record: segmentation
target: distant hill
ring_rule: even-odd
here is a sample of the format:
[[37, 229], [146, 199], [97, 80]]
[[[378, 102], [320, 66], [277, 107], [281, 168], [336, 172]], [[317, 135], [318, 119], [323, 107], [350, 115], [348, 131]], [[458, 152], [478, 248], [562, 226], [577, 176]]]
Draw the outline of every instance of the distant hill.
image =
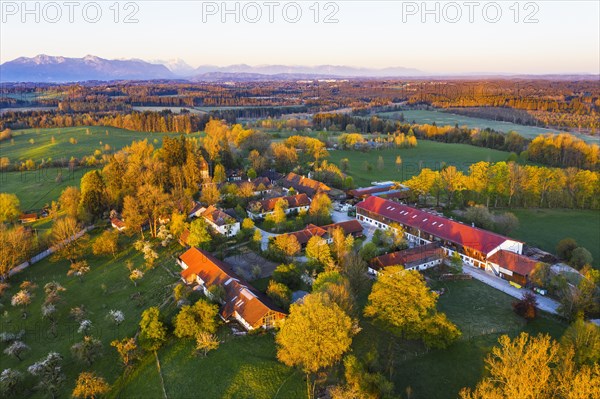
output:
[[71, 82], [95, 80], [105, 81], [112, 80], [133, 80], [166, 79], [176, 78], [176, 75], [163, 65], [153, 64], [140, 60], [109, 60], [90, 55], [80, 58], [70, 58], [58, 56], [50, 56], [42, 54], [32, 58], [21, 57], [0, 65], [0, 82], [46, 82], [50, 83]]
[[380, 69], [330, 65], [308, 66], [264, 65], [254, 66], [243, 64], [221, 67], [210, 65], [205, 65], [198, 67], [195, 71], [198, 77], [208, 73], [217, 73], [242, 74], [277, 75], [282, 76], [287, 75], [309, 77], [369, 77], [373, 78], [378, 77], [390, 77], [423, 76], [427, 74], [422, 71], [415, 69], [400, 67], [384, 68]]

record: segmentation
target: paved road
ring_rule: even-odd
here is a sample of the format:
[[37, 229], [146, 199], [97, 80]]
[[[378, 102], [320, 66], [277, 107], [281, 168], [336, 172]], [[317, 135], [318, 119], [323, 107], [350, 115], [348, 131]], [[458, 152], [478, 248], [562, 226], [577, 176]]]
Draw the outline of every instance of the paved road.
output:
[[[470, 275], [474, 278], [513, 297], [520, 299], [526, 291], [533, 292], [526, 289], [518, 289], [510, 285], [508, 281], [504, 280], [492, 275], [481, 269], [475, 268], [469, 265], [463, 265], [463, 272]], [[553, 299], [533, 293], [537, 299], [539, 309], [553, 314], [558, 314], [559, 303]]]

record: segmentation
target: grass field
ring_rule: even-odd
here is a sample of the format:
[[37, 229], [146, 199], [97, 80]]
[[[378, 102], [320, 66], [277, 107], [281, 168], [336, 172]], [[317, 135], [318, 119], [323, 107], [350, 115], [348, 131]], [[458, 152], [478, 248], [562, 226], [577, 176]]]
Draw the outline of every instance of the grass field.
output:
[[[166, 270], [177, 271], [178, 267], [170, 254], [174, 251], [181, 251], [177, 243], [166, 249], [159, 248], [160, 257], [157, 265], [151, 270], [147, 272], [136, 288], [128, 278], [129, 273], [125, 265], [126, 260], [132, 260], [136, 267], [143, 268], [143, 260], [139, 253], [133, 249], [131, 240], [121, 236], [121, 244], [124, 249], [115, 260], [111, 257], [96, 257], [88, 253], [86, 258], [92, 270], [83, 277], [83, 281], [66, 275], [68, 268], [68, 261], [61, 261], [54, 263], [47, 259], [33, 265], [10, 279], [11, 288], [0, 298], [0, 331], [18, 331], [25, 328], [26, 334], [23, 341], [32, 349], [23, 356], [23, 361], [4, 355], [0, 356], [0, 369], [15, 368], [24, 371], [28, 366], [46, 356], [49, 351], [56, 351], [64, 356], [64, 369], [67, 379], [58, 397], [69, 397], [74, 385], [76, 377], [80, 371], [91, 369], [104, 377], [111, 384], [123, 373], [115, 349], [109, 346], [112, 340], [134, 335], [142, 312], [146, 307], [162, 304], [172, 291], [172, 286], [178, 279]], [[77, 331], [78, 324], [69, 317], [70, 308], [82, 305], [87, 309], [87, 318], [93, 322], [92, 335], [103, 342], [103, 355], [90, 367], [77, 362], [70, 353], [70, 347], [76, 342], [81, 341], [82, 337]], [[58, 325], [56, 337], [49, 333], [49, 321], [41, 319], [41, 305], [44, 300], [44, 284], [55, 280], [65, 287], [66, 291], [61, 294], [63, 301], [58, 304]], [[39, 285], [33, 291], [34, 297], [27, 309], [28, 316], [23, 320], [21, 310], [11, 306], [10, 299], [19, 289], [19, 284], [26, 279]], [[125, 315], [125, 320], [118, 328], [106, 320], [107, 312], [112, 309], [120, 309]], [[46, 392], [37, 392], [32, 397], [40, 398], [48, 396]], [[33, 386], [33, 381], [28, 379], [28, 387]], [[0, 344], [0, 349], [4, 350], [6, 344]], [[91, 235], [96, 237], [97, 231]]]
[[[13, 172], [0, 172], [0, 192], [6, 192], [16, 194], [20, 201], [20, 207], [23, 211], [40, 209], [58, 199], [63, 190], [68, 186], [80, 187], [80, 178], [89, 170], [84, 168], [69, 172], [68, 168], [47, 168], [33, 171]], [[62, 177], [57, 183], [57, 177], [60, 173]]]
[[369, 322], [361, 322], [363, 329], [354, 340], [353, 349], [359, 356], [375, 348], [379, 354], [379, 363], [383, 365], [382, 371], [389, 379], [391, 367], [391, 379], [394, 383], [397, 394], [406, 397], [407, 387], [412, 391], [411, 399], [437, 399], [456, 398], [461, 388], [467, 386], [474, 386], [483, 374], [485, 356], [497, 342], [500, 335], [507, 334], [513, 337], [522, 331], [532, 334], [547, 333], [555, 338], [559, 338], [567, 326], [556, 319], [545, 315], [531, 322], [527, 323], [513, 312], [511, 305], [513, 298], [476, 280], [435, 283], [436, 287], [444, 286], [447, 292], [439, 298], [438, 309], [444, 312], [461, 330], [463, 334], [460, 340], [445, 350], [426, 350], [419, 344], [399, 340]]
[[[371, 181], [394, 180], [405, 180], [418, 173], [421, 168], [440, 169], [443, 164], [452, 165], [466, 172], [471, 164], [481, 161], [497, 162], [506, 160], [509, 154], [506, 152], [462, 144], [450, 144], [424, 140], [419, 140], [417, 148], [407, 149], [393, 149], [373, 150], [369, 152], [364, 152], [349, 150], [335, 150], [330, 152], [329, 161], [339, 165], [341, 159], [348, 158], [350, 167], [346, 173], [353, 177], [355, 185], [360, 186], [369, 185]], [[381, 170], [377, 170], [377, 160], [379, 156], [383, 157], [385, 167]], [[394, 164], [398, 154], [402, 160], [402, 168], [399, 172]], [[373, 168], [371, 172], [364, 168], [364, 162], [369, 162]]]
[[600, 268], [600, 212], [593, 210], [555, 209], [542, 209], [520, 210], [509, 210], [516, 215], [520, 222], [519, 228], [510, 235], [516, 238], [525, 241], [530, 245], [538, 247], [551, 253], [555, 253], [556, 244], [562, 239], [568, 237], [574, 238], [579, 245], [583, 246], [591, 252], [594, 259], [594, 266]]
[[[93, 155], [97, 149], [104, 153], [116, 151], [128, 145], [133, 141], [146, 139], [156, 147], [160, 147], [162, 143], [162, 138], [166, 135], [178, 137], [179, 133], [158, 133], [140, 132], [101, 126], [84, 127], [15, 130], [13, 134], [14, 142], [6, 141], [0, 143], [0, 153], [2, 157], [8, 157], [11, 162], [22, 161], [29, 159], [36, 161], [43, 159], [60, 160], [67, 162], [72, 156], [77, 158]], [[185, 137], [199, 137], [198, 133], [187, 135]], [[71, 137], [77, 140], [76, 145], [70, 142]], [[110, 150], [103, 149], [106, 144], [110, 145]]]
[[[158, 352], [167, 396], [175, 398], [189, 398], [196, 397], [206, 399], [228, 398], [233, 399], [275, 399], [302, 398], [305, 394], [305, 387], [302, 373], [279, 363], [276, 358], [276, 350], [273, 334], [269, 334], [235, 337], [228, 333], [229, 327], [222, 327], [220, 333], [221, 345], [218, 350], [209, 353], [206, 358], [193, 355], [194, 346], [192, 341], [173, 340]], [[154, 358], [147, 360], [127, 379], [119, 382], [111, 396], [127, 398], [150, 398], [161, 396]]]
[[[471, 117], [440, 111], [418, 110], [404, 110], [406, 111], [383, 112], [378, 114], [379, 116], [392, 119], [396, 119], [403, 113], [405, 121], [410, 122], [414, 121], [419, 124], [432, 124], [434, 121], [438, 126], [451, 125], [467, 126], [471, 128], [477, 128], [481, 129], [488, 128], [503, 132], [514, 131], [528, 138], [533, 138], [541, 134], [552, 133], [558, 133], [557, 130], [521, 125], [508, 122]], [[589, 143], [599, 143], [598, 137], [592, 137], [573, 132], [571, 134]]]

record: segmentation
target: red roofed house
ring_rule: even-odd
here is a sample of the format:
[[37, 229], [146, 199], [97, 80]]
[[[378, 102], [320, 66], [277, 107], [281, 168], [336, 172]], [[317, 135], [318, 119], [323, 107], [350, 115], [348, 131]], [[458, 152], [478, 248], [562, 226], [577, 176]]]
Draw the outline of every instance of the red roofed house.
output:
[[371, 196], [356, 205], [356, 219], [383, 229], [388, 229], [390, 224], [397, 223], [404, 228], [406, 238], [412, 245], [422, 245], [433, 242], [440, 243], [447, 256], [451, 256], [456, 250], [464, 261], [472, 266], [493, 271], [497, 275], [501, 272], [494, 265], [487, 262], [487, 258], [500, 250], [504, 250], [520, 254], [522, 253], [523, 243], [491, 232], [454, 221], [445, 217], [375, 196]]
[[323, 192], [328, 194], [331, 190], [331, 188], [323, 183], [313, 179], [309, 178], [290, 172], [285, 178], [280, 181], [281, 186], [288, 191], [292, 188], [299, 193], [303, 193], [313, 198], [318, 192]]
[[126, 228], [126, 226], [124, 222], [120, 219], [115, 217], [110, 219], [112, 227], [118, 230], [119, 232], [125, 230]]
[[28, 214], [21, 214], [19, 217], [19, 221], [24, 224], [25, 223], [30, 223], [35, 221], [39, 218], [38, 217], [37, 213], [30, 213]]
[[529, 282], [529, 277], [535, 269], [539, 262], [535, 260], [519, 254], [503, 250], [501, 250], [488, 257], [487, 261], [494, 269], [498, 269], [502, 277], [507, 280], [512, 281], [521, 285], [524, 286]]
[[391, 253], [377, 257], [371, 260], [368, 269], [368, 273], [375, 275], [382, 269], [389, 266], [402, 266], [407, 270], [424, 270], [433, 267], [442, 263], [444, 256], [444, 251], [438, 243], [431, 243], [425, 245]]
[[[217, 259], [207, 252], [193, 247], [188, 250], [178, 257], [178, 263], [184, 269], [181, 273], [182, 279], [189, 284], [196, 283], [206, 296], [221, 303], [220, 315], [223, 320], [228, 321], [232, 319], [236, 320], [248, 330], [263, 328], [267, 329], [275, 327], [287, 316], [284, 312], [273, 304], [265, 295], [258, 291], [234, 273], [227, 264]], [[223, 298], [215, 298], [211, 292], [211, 287], [219, 287], [223, 288], [225, 294]]]
[[254, 201], [250, 202], [247, 211], [248, 211], [248, 215], [252, 220], [266, 217], [268, 215], [273, 213], [277, 202], [281, 199], [287, 202], [288, 206], [286, 210], [286, 214], [293, 212], [308, 211], [310, 207], [311, 201], [309, 197], [305, 194], [299, 194], [297, 195], [267, 199], [260, 201]]
[[336, 228], [342, 228], [345, 235], [351, 235], [355, 237], [359, 237], [362, 236], [363, 228], [361, 224], [356, 219], [347, 221], [336, 223], [319, 227], [313, 224], [307, 225], [305, 229], [287, 234], [292, 235], [296, 237], [301, 246], [305, 246], [311, 237], [316, 236], [323, 237], [329, 243], [331, 243], [333, 239], [330, 235], [330, 231]]
[[204, 218], [211, 227], [219, 233], [228, 237], [235, 236], [240, 230], [240, 223], [235, 219], [226, 213], [212, 205], [200, 212], [200, 216]]

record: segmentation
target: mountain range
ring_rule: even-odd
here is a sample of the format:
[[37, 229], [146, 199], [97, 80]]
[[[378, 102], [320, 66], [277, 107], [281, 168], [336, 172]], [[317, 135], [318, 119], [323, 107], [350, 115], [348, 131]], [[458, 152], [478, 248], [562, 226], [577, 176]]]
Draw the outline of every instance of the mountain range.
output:
[[194, 81], [251, 80], [279, 80], [294, 79], [366, 77], [370, 78], [389, 77], [424, 76], [422, 71], [402, 67], [378, 69], [328, 65], [312, 66], [263, 65], [253, 66], [242, 64], [221, 67], [210, 65], [203, 65], [197, 68], [193, 68], [180, 59], [170, 60], [157, 60], [150, 62], [136, 59], [126, 60], [110, 60], [91, 55], [80, 58], [71, 58], [59, 56], [51, 56], [42, 54], [31, 58], [23, 57], [0, 64], [0, 82], [36, 82], [55, 83], [97, 80], [101, 81], [126, 80], [184, 79]]
[[414, 68], [395, 67], [376, 69], [334, 65], [305, 66], [293, 65], [263, 65], [253, 66], [242, 64], [226, 66], [204, 65], [194, 68], [181, 59], [144, 61], [139, 59], [119, 60], [110, 60], [91, 55], [80, 58], [71, 58], [59, 56], [51, 56], [42, 54], [31, 58], [23, 57], [0, 64], [0, 82], [22, 82], [55, 83], [93, 81], [136, 80], [186, 80], [194, 82], [296, 80], [355, 78], [416, 78], [449, 79], [488, 79], [492, 78], [578, 80], [598, 79], [598, 75], [582, 74], [560, 74], [538, 75], [489, 73], [431, 74]]

